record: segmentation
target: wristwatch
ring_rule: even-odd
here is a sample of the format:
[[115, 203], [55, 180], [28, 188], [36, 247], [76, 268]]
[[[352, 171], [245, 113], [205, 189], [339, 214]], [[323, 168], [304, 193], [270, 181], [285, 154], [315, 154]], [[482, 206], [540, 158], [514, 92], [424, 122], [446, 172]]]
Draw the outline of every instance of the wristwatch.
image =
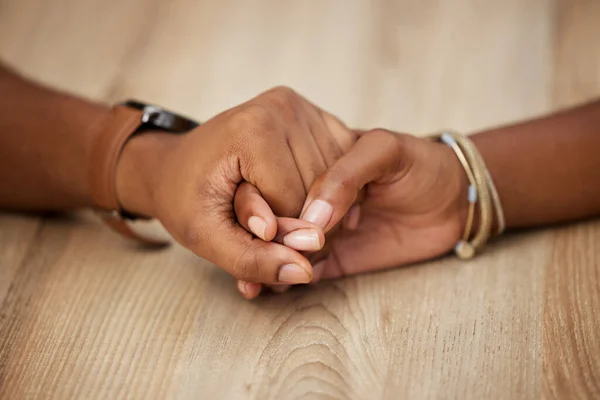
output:
[[155, 228], [148, 230], [153, 224], [149, 218], [135, 215], [124, 209], [119, 203], [116, 191], [116, 172], [119, 158], [125, 145], [130, 138], [146, 131], [161, 131], [167, 133], [179, 135], [187, 133], [199, 125], [196, 121], [169, 111], [155, 105], [148, 104], [135, 100], [130, 100], [114, 105], [109, 115], [99, 128], [100, 132], [92, 150], [89, 166], [88, 177], [91, 195], [96, 210], [106, 224], [121, 234], [149, 245], [164, 245], [171, 242], [162, 231], [158, 236], [152, 232]]

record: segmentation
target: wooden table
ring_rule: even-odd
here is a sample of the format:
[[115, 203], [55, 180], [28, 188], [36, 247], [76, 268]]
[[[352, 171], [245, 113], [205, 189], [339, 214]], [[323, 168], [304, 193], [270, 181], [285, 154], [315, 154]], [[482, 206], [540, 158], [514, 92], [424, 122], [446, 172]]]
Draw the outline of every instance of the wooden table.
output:
[[[127, 398], [219, 399], [540, 398], [600, 398], [600, 221], [589, 221], [571, 226], [506, 236], [473, 262], [464, 263], [452, 257], [422, 265], [331, 282], [249, 302], [237, 295], [231, 277], [179, 247], [153, 253], [135, 248], [84, 214], [68, 220], [0, 215], [0, 397], [4, 399]], [[203, 0], [77, 0], [0, 0], [0, 57], [36, 79], [98, 100], [114, 101], [131, 96], [155, 102], [203, 120], [274, 85], [287, 84], [355, 126], [388, 128], [422, 134], [446, 127], [469, 131], [534, 115], [595, 97], [600, 93], [600, 2], [593, 0], [394, 1], [378, 0]]]

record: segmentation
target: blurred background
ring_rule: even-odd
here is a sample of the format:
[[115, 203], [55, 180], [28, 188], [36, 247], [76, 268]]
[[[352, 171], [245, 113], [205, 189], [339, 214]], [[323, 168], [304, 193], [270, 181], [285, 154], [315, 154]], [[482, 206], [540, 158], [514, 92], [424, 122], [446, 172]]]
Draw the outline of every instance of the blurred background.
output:
[[[0, 317], [0, 392], [13, 394], [6, 398], [236, 398], [275, 399], [302, 398], [310, 390], [329, 398], [398, 398], [400, 392], [411, 398], [592, 398], [598, 387], [593, 316], [597, 314], [593, 277], [597, 277], [597, 228], [589, 223], [558, 230], [546, 229], [504, 240], [479, 260], [469, 264], [452, 258], [439, 263], [366, 275], [256, 302], [242, 301], [228, 277], [177, 246], [166, 252], [141, 252], [124, 246], [122, 239], [99, 224], [1, 215], [0, 224], [7, 261], [0, 270], [0, 291], [7, 293]], [[422, 135], [447, 127], [468, 132], [525, 118], [600, 96], [600, 0], [0, 0], [0, 59], [31, 78], [108, 104], [132, 97], [204, 120], [275, 85], [288, 85], [353, 126], [364, 128], [382, 127]]]
[[599, 95], [600, 47], [596, 44], [600, 35], [600, 2], [592, 0], [294, 0], [170, 0], [0, 0], [0, 59], [47, 84], [110, 103], [134, 96], [204, 120], [275, 85], [288, 85], [353, 126], [370, 127], [380, 126], [422, 135], [446, 127], [469, 131], [530, 116]]

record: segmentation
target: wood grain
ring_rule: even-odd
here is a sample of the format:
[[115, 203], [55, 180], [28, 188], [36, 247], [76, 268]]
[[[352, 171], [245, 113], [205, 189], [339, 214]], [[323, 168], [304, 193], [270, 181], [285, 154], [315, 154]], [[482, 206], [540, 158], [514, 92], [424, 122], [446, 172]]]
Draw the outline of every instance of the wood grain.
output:
[[[552, 249], [552, 261], [545, 270], [544, 319], [543, 333], [544, 365], [543, 395], [547, 398], [559, 399], [566, 398], [595, 398], [600, 396], [600, 301], [600, 231], [594, 223], [575, 226], [557, 232]], [[558, 10], [554, 100], [557, 106], [566, 106], [596, 98], [600, 92], [600, 49], [596, 46], [586, 46], [590, 39], [597, 36], [600, 31], [597, 22], [600, 15], [600, 2], [576, 0], [561, 2]]]
[[[600, 223], [596, 221], [506, 236], [475, 261], [464, 263], [451, 257], [417, 266], [336, 281], [247, 302], [236, 294], [230, 277], [178, 246], [154, 253], [129, 245], [85, 212], [63, 220], [0, 214], [0, 399], [119, 399], [287, 399], [600, 398]], [[393, 1], [315, 0], [284, 2], [276, 0], [170, 1], [146, 0], [0, 1], [0, 57], [28, 75], [60, 88], [102, 101], [136, 97], [205, 119], [274, 85], [287, 84], [356, 127], [380, 126], [421, 135], [446, 126], [468, 131], [538, 114], [595, 97], [600, 92], [599, 3], [592, 0]]]

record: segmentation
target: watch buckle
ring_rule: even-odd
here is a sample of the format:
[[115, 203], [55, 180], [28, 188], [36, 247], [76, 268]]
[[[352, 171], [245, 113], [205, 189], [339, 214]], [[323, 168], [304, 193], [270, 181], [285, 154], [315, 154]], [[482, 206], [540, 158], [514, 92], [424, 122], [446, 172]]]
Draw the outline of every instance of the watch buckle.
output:
[[161, 111], [160, 109], [154, 106], [146, 105], [143, 110], [143, 114], [141, 118], [141, 123], [145, 124], [150, 122], [159, 116]]

